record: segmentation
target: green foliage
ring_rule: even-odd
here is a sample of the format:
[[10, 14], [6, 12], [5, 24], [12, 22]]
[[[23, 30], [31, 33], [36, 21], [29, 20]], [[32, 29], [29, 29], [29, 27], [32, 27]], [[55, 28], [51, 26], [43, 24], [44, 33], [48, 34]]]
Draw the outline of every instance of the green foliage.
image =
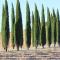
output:
[[[58, 8], [57, 10], [57, 14], [56, 16], [55, 12], [53, 8], [53, 14], [52, 12], [50, 16], [50, 12], [48, 7], [47, 9], [47, 22], [45, 22], [45, 20], [44, 7], [42, 4], [42, 10], [41, 19], [41, 23], [40, 20], [39, 12], [35, 3], [35, 10], [34, 15], [32, 11], [32, 26], [31, 23], [30, 14], [30, 10], [28, 2], [26, 4], [26, 42], [27, 48], [30, 48], [31, 42], [31, 31], [32, 33], [32, 43], [34, 47], [35, 45], [36, 49], [38, 45], [42, 45], [43, 48], [46, 43], [47, 43], [50, 48], [51, 43], [52, 44], [54, 44], [54, 47], [57, 42], [60, 46], [60, 26], [59, 28], [60, 24], [60, 21]], [[12, 5], [11, 18], [12, 24], [11, 22], [12, 27], [11, 30], [12, 34], [11, 35], [12, 39], [11, 40], [13, 49], [16, 44], [17, 48], [18, 51], [20, 46], [22, 49], [23, 41], [23, 31], [22, 16], [21, 11], [20, 4], [19, 0], [17, 0], [16, 7], [16, 16], [15, 18], [13, 3]], [[9, 40], [9, 17], [8, 8], [8, 4], [7, 0], [5, 0], [5, 5], [3, 5], [2, 14], [2, 26], [1, 30], [2, 36], [2, 44], [3, 48], [7, 51]], [[31, 25], [32, 27], [32, 32], [31, 29]]]
[[51, 16], [51, 27], [52, 31], [51, 36], [52, 36], [51, 39], [52, 41], [52, 45], [53, 43], [55, 47], [55, 45], [57, 40], [55, 39], [57, 39], [56, 34], [56, 30], [57, 32], [56, 27], [56, 18], [57, 20], [56, 15], [54, 9], [53, 10], [53, 14]]
[[40, 40], [40, 21], [39, 14], [36, 4], [35, 5], [35, 9], [34, 22], [34, 46], [37, 48], [38, 45]]
[[52, 35], [53, 39], [52, 39], [54, 43], [54, 47], [55, 46], [56, 42], [56, 17], [54, 9], [53, 10], [53, 28], [52, 26], [53, 32], [53, 37]]
[[56, 26], [56, 38], [58, 44], [59, 42], [59, 12], [57, 8], [57, 15]]
[[47, 41], [46, 42], [50, 48], [51, 40], [51, 19], [50, 15], [49, 8], [47, 8], [47, 23], [46, 34], [47, 35], [46, 38]]
[[16, 42], [17, 50], [19, 50], [19, 45], [22, 49], [23, 41], [23, 31], [22, 22], [22, 18], [20, 6], [19, 0], [17, 0], [16, 9], [16, 19], [15, 30]]
[[11, 27], [12, 34], [11, 35], [12, 39], [11, 40], [13, 49], [15, 45], [15, 31], [14, 33], [15, 29], [15, 20], [14, 9], [13, 4], [12, 3], [12, 10], [11, 14], [12, 26], [11, 25], [12, 29]]
[[59, 12], [57, 8], [57, 16], [56, 27], [56, 37], [57, 35], [56, 39], [58, 44], [60, 45], [60, 27], [59, 29], [60, 24], [59, 17]]
[[28, 48], [30, 47], [31, 43], [31, 28], [30, 23], [31, 25], [30, 18], [30, 10], [28, 2], [26, 4], [26, 44]]
[[7, 0], [5, 0], [5, 6], [3, 6], [3, 10], [2, 17], [2, 42], [3, 48], [7, 51], [8, 44], [9, 40], [9, 20], [8, 9], [8, 5]]
[[2, 26], [1, 30], [2, 36], [2, 45], [4, 49], [5, 47], [5, 26], [4, 23], [5, 25], [4, 21], [5, 22], [4, 18], [5, 14], [4, 15], [5, 12], [5, 8], [3, 4], [2, 16]]
[[32, 11], [32, 44], [34, 47], [34, 15]]
[[60, 20], [59, 22], [59, 30], [58, 39], [59, 47], [60, 45]]
[[35, 3], [35, 10], [34, 21], [34, 46], [37, 47], [37, 29], [38, 21], [37, 20], [38, 18], [37, 7]]
[[44, 46], [46, 43], [46, 35], [45, 24], [45, 20], [44, 9], [43, 4], [42, 6], [42, 11], [41, 22], [41, 42], [40, 42], [43, 47], [44, 47]]
[[40, 20], [39, 11], [37, 11], [38, 15], [38, 20], [37, 18], [38, 21], [38, 25], [37, 27], [38, 31], [37, 29], [38, 32], [37, 33], [38, 45], [40, 45]]

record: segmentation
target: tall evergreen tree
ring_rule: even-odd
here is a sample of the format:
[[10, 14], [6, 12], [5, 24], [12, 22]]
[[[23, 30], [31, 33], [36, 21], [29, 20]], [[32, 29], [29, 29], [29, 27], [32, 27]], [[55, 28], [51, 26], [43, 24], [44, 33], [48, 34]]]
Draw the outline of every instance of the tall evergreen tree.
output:
[[46, 39], [47, 41], [46, 42], [49, 47], [50, 47], [51, 41], [51, 19], [50, 15], [49, 8], [47, 8], [47, 25], [46, 34], [47, 32]]
[[51, 14], [51, 43], [54, 44], [54, 43], [53, 36], [54, 38], [53, 27], [54, 24], [53, 19], [53, 14]]
[[[59, 39], [58, 39], [58, 42], [60, 47], [60, 20], [59, 20]], [[60, 19], [60, 18], [59, 18]]]
[[54, 45], [55, 47], [56, 41], [56, 17], [54, 9], [53, 8], [53, 13], [52, 24], [52, 42]]
[[2, 24], [3, 28], [1, 28], [5, 30], [2, 31], [2, 37], [5, 37], [1, 40], [4, 40], [2, 41], [3, 43], [3, 48], [7, 51], [9, 40], [9, 20], [8, 9], [8, 5], [7, 0], [5, 0], [5, 7], [3, 7], [3, 12], [2, 21], [4, 21]]
[[38, 42], [37, 37], [37, 32], [38, 20], [37, 21], [38, 17], [37, 7], [35, 3], [35, 10], [34, 21], [34, 45], [37, 49], [37, 40]]
[[40, 21], [39, 14], [36, 4], [35, 5], [35, 10], [34, 23], [34, 44], [37, 49], [38, 43], [39, 45], [40, 37], [39, 39], [40, 35]]
[[56, 27], [56, 34], [57, 38], [56, 36], [57, 43], [59, 44], [60, 47], [60, 27], [59, 29], [60, 24], [59, 17], [59, 12], [57, 8], [57, 16]]
[[14, 33], [15, 29], [15, 19], [14, 10], [13, 3], [12, 5], [12, 10], [11, 14], [12, 26], [11, 25], [12, 29], [11, 27], [12, 34], [11, 35], [12, 39], [11, 40], [13, 49], [14, 49], [15, 43], [15, 31]]
[[30, 23], [31, 25], [30, 16], [30, 10], [28, 2], [26, 4], [26, 42], [27, 48], [29, 48], [31, 44], [31, 28]]
[[54, 25], [54, 47], [56, 43], [56, 19], [57, 21], [56, 15], [53, 9], [53, 13]]
[[37, 33], [38, 37], [37, 35], [38, 41], [38, 45], [40, 45], [40, 28], [41, 30], [40, 21], [39, 11], [37, 9], [38, 16], [38, 20], [37, 18], [38, 22], [38, 27], [37, 25], [38, 30], [36, 31], [38, 31]]
[[2, 45], [4, 49], [5, 47], [5, 6], [3, 4], [2, 15], [2, 24], [1, 28], [2, 40]]
[[17, 0], [16, 9], [16, 19], [15, 30], [16, 42], [17, 50], [19, 50], [19, 45], [22, 49], [23, 41], [23, 33], [22, 20], [22, 16], [20, 7], [20, 3], [19, 0]]
[[34, 47], [34, 15], [32, 11], [32, 44]]
[[44, 45], [46, 44], [46, 35], [45, 24], [45, 20], [44, 9], [43, 4], [42, 7], [42, 11], [41, 22], [41, 44], [43, 47], [44, 49]]

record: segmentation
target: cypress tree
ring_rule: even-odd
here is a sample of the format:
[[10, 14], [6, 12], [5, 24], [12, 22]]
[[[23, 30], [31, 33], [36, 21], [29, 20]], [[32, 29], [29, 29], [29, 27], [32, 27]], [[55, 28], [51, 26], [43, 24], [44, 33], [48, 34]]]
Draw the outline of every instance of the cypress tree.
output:
[[15, 19], [14, 10], [13, 3], [12, 5], [12, 9], [11, 16], [12, 24], [11, 28], [12, 26], [11, 30], [12, 32], [11, 37], [12, 39], [11, 40], [13, 49], [14, 49], [15, 43], [15, 32], [14, 34], [15, 28]]
[[2, 45], [4, 49], [5, 47], [5, 24], [4, 26], [5, 22], [5, 17], [4, 19], [5, 15], [5, 8], [3, 4], [2, 15], [2, 24], [1, 28], [2, 40]]
[[52, 42], [54, 45], [55, 48], [56, 40], [56, 17], [54, 9], [53, 10], [53, 16], [52, 27], [52, 38], [53, 42]]
[[37, 49], [37, 41], [38, 43], [37, 36], [37, 32], [38, 20], [37, 21], [38, 18], [37, 7], [35, 3], [35, 10], [34, 21], [34, 45]]
[[38, 41], [38, 45], [40, 45], [40, 20], [39, 11], [37, 9], [38, 16], [38, 20], [37, 18], [38, 22], [38, 27], [37, 25], [38, 31], [37, 29], [38, 32], [37, 33], [38, 37], [37, 35]]
[[35, 5], [35, 10], [34, 23], [34, 44], [37, 49], [37, 47], [38, 46], [40, 39], [40, 21], [39, 14], [36, 4]]
[[44, 45], [46, 44], [46, 35], [45, 24], [45, 20], [44, 9], [43, 4], [42, 7], [42, 11], [41, 22], [41, 44], [44, 49]]
[[9, 41], [9, 18], [8, 9], [8, 5], [7, 0], [5, 0], [5, 31], [6, 37], [5, 35], [6, 41], [5, 40], [6, 45], [5, 48], [7, 52], [7, 49]]
[[51, 41], [51, 19], [50, 15], [49, 8], [47, 8], [47, 28], [46, 32], [47, 34], [46, 39], [47, 41], [46, 42], [49, 47], [50, 47]]
[[60, 47], [60, 33], [59, 35], [60, 31], [60, 27], [59, 29], [60, 24], [59, 17], [59, 12], [57, 8], [57, 16], [56, 27], [56, 33], [57, 37], [56, 38], [57, 42], [59, 45]]
[[53, 13], [54, 23], [54, 47], [55, 45], [57, 40], [56, 39], [56, 15], [53, 9]]
[[53, 29], [54, 22], [53, 19], [53, 15], [51, 13], [51, 43], [54, 44], [54, 39], [53, 41], [54, 37], [53, 39], [54, 36]]
[[23, 41], [23, 26], [22, 17], [21, 8], [20, 10], [20, 24], [19, 22], [20, 26], [20, 46], [22, 49]]
[[30, 10], [28, 2], [26, 4], [26, 43], [28, 50], [31, 44], [31, 28], [30, 23], [31, 25], [30, 16]]
[[22, 16], [20, 7], [20, 3], [19, 0], [17, 0], [16, 9], [16, 19], [15, 30], [16, 42], [17, 50], [19, 50], [19, 45], [22, 49], [23, 41], [23, 33], [22, 20]]
[[34, 15], [32, 11], [32, 44], [34, 47]]
[[[58, 42], [60, 47], [60, 20], [59, 20], [59, 35], [58, 35], [59, 39], [58, 39]], [[59, 18], [60, 19], [60, 18]]]
[[3, 35], [2, 36], [4, 37], [2, 43], [4, 40], [3, 46], [6, 51], [7, 51], [8, 44], [9, 40], [9, 20], [8, 9], [8, 5], [7, 0], [5, 0], [5, 7], [3, 9], [4, 11], [2, 19], [3, 18], [2, 22], [3, 21], [4, 21], [3, 24], [4, 27], [1, 29], [5, 29], [3, 31]]

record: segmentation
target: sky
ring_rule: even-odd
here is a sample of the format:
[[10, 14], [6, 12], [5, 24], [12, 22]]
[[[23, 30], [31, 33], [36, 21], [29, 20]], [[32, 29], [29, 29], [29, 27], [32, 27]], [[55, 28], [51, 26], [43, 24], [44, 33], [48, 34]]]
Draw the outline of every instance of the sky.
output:
[[[50, 10], [51, 13], [54, 7], [55, 13], [56, 13], [58, 7], [60, 13], [60, 0], [19, 0], [20, 2], [21, 11], [22, 15], [23, 27], [23, 29], [25, 29], [26, 23], [26, 2], [28, 1], [30, 9], [30, 16], [32, 16], [32, 10], [34, 12], [35, 5], [36, 3], [40, 16], [40, 21], [41, 19], [41, 15], [42, 3], [44, 5], [45, 19], [46, 20], [47, 20], [46, 16], [47, 18], [47, 6]], [[10, 30], [11, 32], [11, 12], [12, 4], [13, 2], [14, 10], [15, 12], [16, 10], [16, 1], [18, 0], [6, 0], [8, 1], [8, 5], [9, 15], [9, 20]], [[0, 30], [1, 32], [1, 28], [2, 18], [2, 7], [5, 2], [5, 0], [0, 0]], [[16, 14], [15, 13], [15, 15], [16, 15]]]

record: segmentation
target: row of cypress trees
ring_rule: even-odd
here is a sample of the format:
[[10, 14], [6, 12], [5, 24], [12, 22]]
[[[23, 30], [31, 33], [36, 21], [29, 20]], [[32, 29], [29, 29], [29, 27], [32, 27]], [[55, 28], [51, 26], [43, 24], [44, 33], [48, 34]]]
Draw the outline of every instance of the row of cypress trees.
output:
[[[23, 41], [23, 29], [22, 20], [22, 16], [20, 7], [20, 3], [19, 0], [17, 0], [16, 3], [16, 17], [14, 13], [14, 8], [12, 3], [11, 16], [11, 22], [12, 20], [11, 25], [12, 25], [11, 28], [11, 33], [12, 31], [11, 36], [11, 41], [13, 49], [14, 49], [15, 45], [16, 45], [18, 51], [20, 46], [22, 49]], [[2, 31], [1, 29], [2, 35], [2, 44], [3, 48], [7, 51], [7, 49], [8, 47], [10, 34], [8, 33], [10, 33], [9, 28], [9, 17], [8, 8], [8, 4], [7, 0], [5, 0], [5, 5], [3, 5], [2, 14], [2, 29], [1, 27]]]
[[36, 4], [35, 6], [35, 10], [34, 15], [32, 12], [32, 42], [34, 43], [32, 43], [34, 47], [35, 45], [36, 49], [38, 45], [41, 45], [44, 49], [44, 45], [48, 45], [46, 46], [50, 47], [52, 43], [54, 46], [54, 48], [57, 43], [60, 47], [60, 27], [59, 29], [60, 23], [59, 12], [57, 8], [57, 13], [55, 13], [54, 8], [51, 14], [48, 7], [47, 10], [47, 21], [46, 23], [45, 19], [44, 6], [42, 5], [41, 19], [41, 20], [40, 22], [40, 18], [38, 10]]
[[[42, 5], [41, 20], [40, 22], [40, 19], [39, 12], [35, 3], [35, 9], [34, 14], [32, 11], [32, 25], [31, 24], [30, 11], [29, 5], [27, 1], [26, 6], [26, 32], [25, 30], [26, 34], [25, 33], [26, 37], [26, 40], [25, 38], [27, 47], [29, 50], [29, 48], [31, 44], [35, 47], [37, 48], [38, 45], [41, 45], [44, 49], [44, 45], [46, 44], [50, 47], [51, 44], [55, 44], [53, 45], [55, 46], [57, 42], [60, 46], [60, 27], [59, 29], [60, 24], [59, 17], [59, 12], [57, 8], [57, 13], [56, 15], [54, 10], [53, 8], [53, 13], [50, 13], [49, 8], [47, 8], [47, 23], [45, 20], [44, 6]], [[11, 16], [11, 22], [12, 20], [11, 25], [12, 25], [11, 30], [12, 33], [11, 34], [12, 38], [11, 39], [13, 50], [16, 44], [17, 49], [18, 51], [20, 46], [22, 49], [23, 41], [23, 28], [22, 19], [22, 15], [21, 11], [20, 4], [19, 0], [17, 0], [16, 5], [16, 17], [14, 13], [14, 8], [12, 3]], [[2, 31], [1, 29], [2, 35], [2, 44], [3, 48], [7, 51], [7, 49], [8, 47], [10, 34], [8, 33], [10, 33], [9, 28], [9, 17], [8, 8], [8, 4], [7, 0], [5, 0], [5, 5], [3, 5], [2, 14]], [[32, 44], [31, 41], [31, 37], [32, 39]], [[32, 26], [32, 30], [31, 27], [31, 25]]]

